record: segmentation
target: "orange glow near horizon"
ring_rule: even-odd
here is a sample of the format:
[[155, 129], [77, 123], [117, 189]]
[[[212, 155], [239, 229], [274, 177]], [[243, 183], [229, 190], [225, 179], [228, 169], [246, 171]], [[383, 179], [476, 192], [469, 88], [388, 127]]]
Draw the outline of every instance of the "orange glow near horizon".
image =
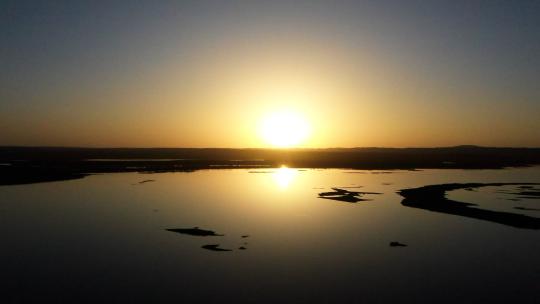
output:
[[[0, 77], [0, 146], [17, 146], [239, 148], [282, 148], [425, 147], [467, 145], [510, 147], [540, 147], [540, 96], [537, 83], [540, 58], [534, 50], [540, 49], [539, 20], [527, 1], [504, 1], [479, 12], [483, 18], [471, 18], [456, 4], [403, 4], [399, 1], [339, 1], [339, 5], [331, 1], [211, 1], [202, 5], [197, 1], [143, 1], [134, 5], [92, 6], [57, 11], [53, 4], [31, 8], [12, 0], [5, 21], [0, 61], [5, 76]], [[100, 16], [100, 23], [93, 22], [91, 16]], [[46, 40], [46, 51], [41, 47]]]

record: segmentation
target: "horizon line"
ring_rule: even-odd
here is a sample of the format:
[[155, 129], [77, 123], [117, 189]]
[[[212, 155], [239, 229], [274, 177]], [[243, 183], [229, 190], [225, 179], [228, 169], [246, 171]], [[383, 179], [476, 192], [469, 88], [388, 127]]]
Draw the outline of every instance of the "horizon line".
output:
[[206, 149], [211, 150], [209, 149], [236, 150], [316, 150], [344, 149], [425, 149], [465, 148], [504, 149], [540, 149], [540, 146], [535, 147], [531, 146], [484, 146], [478, 145], [464, 144], [462, 145], [440, 146], [407, 146], [403, 147], [387, 146], [365, 146], [343, 147], [318, 147], [320, 148], [312, 147], [157, 147], [159, 146], [147, 147], [121, 146], [116, 147], [106, 146], [84, 146], [42, 145], [0, 145], [0, 148], [47, 148], [54, 149], [52, 148], [61, 149], [194, 149], [192, 150], [198, 149], [202, 150]]

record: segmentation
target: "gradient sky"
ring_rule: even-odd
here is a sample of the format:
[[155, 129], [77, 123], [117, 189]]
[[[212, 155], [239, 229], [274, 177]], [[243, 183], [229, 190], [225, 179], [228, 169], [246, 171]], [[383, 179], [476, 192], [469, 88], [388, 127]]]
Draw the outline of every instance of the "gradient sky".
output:
[[202, 1], [3, 1], [0, 6], [0, 145], [30, 145], [132, 147], [267, 147], [258, 134], [258, 126], [263, 118], [274, 111], [291, 110], [305, 116], [312, 125], [311, 137], [302, 145], [307, 147], [404, 146], [445, 146], [467, 144], [498, 146], [540, 146], [540, 1]]

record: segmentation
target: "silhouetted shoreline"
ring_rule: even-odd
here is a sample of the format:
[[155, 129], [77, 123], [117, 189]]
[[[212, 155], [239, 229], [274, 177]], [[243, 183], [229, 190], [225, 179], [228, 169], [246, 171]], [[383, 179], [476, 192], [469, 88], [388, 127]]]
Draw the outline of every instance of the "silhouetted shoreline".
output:
[[201, 229], [198, 227], [194, 227], [192, 228], [178, 228], [164, 229], [167, 231], [183, 234], [195, 236], [224, 236], [224, 234], [219, 234], [214, 231], [210, 230]]
[[367, 201], [372, 200], [361, 197], [367, 194], [373, 194], [378, 195], [383, 193], [373, 192], [365, 192], [351, 191], [335, 187], [332, 188], [333, 191], [327, 192], [322, 192], [318, 194], [318, 198], [327, 199], [345, 202], [352, 203], [356, 203], [362, 201]]
[[70, 148], [48, 147], [0, 147], [0, 185], [9, 185], [75, 179], [98, 173], [129, 172], [155, 173], [162, 172], [188, 172], [204, 169], [233, 169], [237, 168], [254, 169], [276, 168], [284, 165], [297, 168], [335, 168], [369, 170], [389, 170], [444, 169], [497, 169], [507, 167], [527, 166], [540, 164], [540, 148], [494, 148], [471, 146], [460, 146], [443, 148], [375, 148], [291, 149], [238, 149], [168, 148]]
[[400, 203], [404, 206], [422, 209], [437, 212], [456, 215], [493, 222], [517, 228], [530, 229], [540, 229], [540, 218], [533, 217], [525, 215], [507, 212], [495, 211], [485, 209], [475, 208], [476, 204], [456, 201], [446, 198], [446, 192], [449, 191], [463, 189], [472, 189], [481, 187], [496, 186], [519, 185], [540, 185], [537, 183], [467, 183], [463, 184], [459, 183], [446, 184], [430, 185], [417, 188], [404, 189], [397, 192], [405, 199]]

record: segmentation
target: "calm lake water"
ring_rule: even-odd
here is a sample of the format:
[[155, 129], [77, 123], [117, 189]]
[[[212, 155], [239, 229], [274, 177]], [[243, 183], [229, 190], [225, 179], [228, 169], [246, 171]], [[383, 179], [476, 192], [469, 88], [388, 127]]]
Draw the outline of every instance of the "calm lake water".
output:
[[[0, 186], [0, 276], [2, 281], [0, 299], [3, 303], [32, 301], [97, 302], [250, 302], [254, 303], [299, 302], [407, 302], [442, 303], [471, 302], [538, 303], [540, 296], [540, 230], [520, 229], [486, 221], [403, 206], [396, 190], [433, 184], [460, 182], [540, 182], [540, 167], [491, 170], [359, 171], [331, 169], [326, 170], [310, 169], [211, 170], [183, 173], [139, 174], [135, 173], [94, 175], [79, 180], [12, 186]], [[474, 191], [458, 190], [449, 192], [448, 197], [455, 200], [476, 203], [482, 208], [540, 217], [540, 210], [516, 210], [513, 207], [540, 208], [540, 199], [509, 200], [512, 187], [484, 187]], [[320, 192], [331, 191], [332, 186], [354, 191], [381, 192], [362, 197], [372, 200], [353, 203], [317, 198]], [[226, 235], [204, 237], [179, 234], [164, 229], [188, 228], [196, 226]], [[234, 251], [216, 252], [200, 248], [209, 243]], [[392, 241], [403, 243], [408, 247], [389, 247]]]

